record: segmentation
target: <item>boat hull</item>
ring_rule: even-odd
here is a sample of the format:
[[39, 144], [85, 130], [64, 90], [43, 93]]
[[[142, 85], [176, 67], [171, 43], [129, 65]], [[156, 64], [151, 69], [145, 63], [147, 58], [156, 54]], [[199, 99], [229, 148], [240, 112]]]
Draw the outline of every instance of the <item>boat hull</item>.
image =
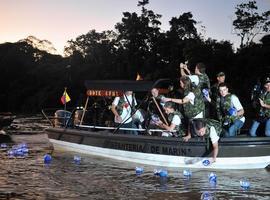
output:
[[187, 142], [182, 141], [181, 138], [170, 138], [147, 136], [138, 136], [117, 134], [113, 134], [108, 131], [99, 131], [99, 132], [88, 130], [69, 129], [57, 128], [49, 128], [46, 131], [55, 148], [59, 148], [95, 155], [104, 156], [110, 158], [129, 161], [144, 164], [151, 165], [172, 167], [195, 168], [235, 169], [243, 169], [266, 168], [270, 163], [270, 138], [250, 138], [246, 137], [240, 138], [221, 138], [219, 145], [219, 154], [216, 162], [209, 166], [205, 166], [202, 164], [202, 160], [210, 156], [211, 150], [206, 148], [207, 147], [206, 142], [198, 138], [194, 138]]

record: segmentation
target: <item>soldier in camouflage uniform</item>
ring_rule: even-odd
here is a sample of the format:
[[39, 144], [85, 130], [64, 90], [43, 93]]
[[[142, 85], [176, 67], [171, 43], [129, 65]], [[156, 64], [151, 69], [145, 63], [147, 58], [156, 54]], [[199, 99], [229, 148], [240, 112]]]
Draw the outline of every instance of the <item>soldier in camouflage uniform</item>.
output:
[[[192, 84], [190, 79], [186, 76], [182, 76], [180, 79], [180, 85], [184, 90], [184, 98], [182, 99], [164, 98], [164, 102], [171, 101], [175, 103], [182, 104], [184, 109], [184, 114], [188, 121], [189, 122], [193, 119], [198, 118], [203, 118], [204, 116], [205, 106], [201, 92], [201, 90], [197, 87], [193, 85]], [[188, 132], [187, 136], [183, 138], [186, 141], [191, 138], [191, 134], [188, 122]]]
[[211, 119], [195, 119], [192, 121], [192, 125], [196, 133], [199, 137], [204, 137], [207, 142], [207, 147], [209, 150], [210, 142], [211, 142], [213, 150], [212, 157], [213, 158], [209, 161], [212, 163], [216, 161], [216, 158], [218, 154], [218, 145], [219, 135], [220, 135], [222, 130], [221, 125], [218, 121]]
[[219, 89], [220, 95], [217, 99], [216, 106], [218, 120], [223, 124], [223, 128], [226, 130], [225, 135], [227, 137], [232, 137], [237, 135], [237, 133], [242, 127], [245, 121], [244, 112], [244, 110], [237, 96], [229, 93], [228, 87], [226, 83], [223, 83], [219, 84]]
[[165, 113], [167, 114], [168, 118], [168, 120], [169, 124], [167, 125], [162, 122], [163, 121], [158, 121], [157, 124], [160, 127], [167, 130], [168, 131], [175, 131], [177, 132], [172, 132], [172, 136], [173, 135], [177, 137], [184, 137], [185, 135], [184, 129], [183, 128], [182, 121], [181, 121], [183, 118], [182, 114], [178, 111], [175, 110], [175, 104], [171, 102], [166, 102], [164, 106]]
[[[204, 114], [207, 118], [209, 115], [209, 109], [211, 100], [210, 95], [211, 91], [210, 90], [210, 81], [208, 76], [206, 73], [206, 68], [205, 64], [201, 63], [197, 63], [195, 67], [195, 74], [198, 78], [198, 86], [200, 89], [203, 95], [203, 98], [205, 106], [205, 112]], [[180, 65], [181, 74], [185, 76], [190, 75], [191, 75], [190, 71], [187, 66], [188, 65], [181, 64]]]
[[217, 115], [216, 107], [216, 103], [217, 99], [220, 95], [219, 90], [219, 85], [220, 83], [224, 83], [226, 77], [224, 72], [219, 72], [216, 76], [217, 82], [211, 86], [211, 101], [210, 110], [210, 114], [212, 117], [213, 118], [217, 119], [216, 113]]
[[259, 99], [260, 103], [260, 108], [257, 119], [253, 121], [252, 128], [251, 126], [250, 132], [249, 130], [251, 136], [257, 136], [256, 133], [257, 129], [261, 123], [265, 123], [265, 135], [269, 137], [270, 135], [270, 77], [267, 77], [264, 81], [264, 88], [265, 88], [264, 92], [260, 95]]

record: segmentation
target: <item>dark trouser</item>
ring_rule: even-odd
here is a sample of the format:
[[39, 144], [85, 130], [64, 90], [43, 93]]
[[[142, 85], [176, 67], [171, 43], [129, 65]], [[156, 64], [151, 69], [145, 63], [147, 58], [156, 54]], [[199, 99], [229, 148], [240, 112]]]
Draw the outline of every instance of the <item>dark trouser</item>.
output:
[[[116, 127], [119, 127], [120, 126], [120, 128], [132, 128], [137, 129], [136, 125], [131, 121], [132, 122], [121, 124], [121, 126], [119, 123], [115, 123]], [[129, 134], [138, 135], [138, 132], [135, 130], [120, 130], [119, 128], [119, 131], [116, 131], [122, 134]]]

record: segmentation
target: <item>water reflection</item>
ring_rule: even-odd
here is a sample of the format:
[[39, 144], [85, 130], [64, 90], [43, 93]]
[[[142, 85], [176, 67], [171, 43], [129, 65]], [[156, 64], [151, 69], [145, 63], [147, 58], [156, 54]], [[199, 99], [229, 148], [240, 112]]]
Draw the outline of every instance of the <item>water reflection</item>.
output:
[[[236, 198], [257, 199], [269, 199], [268, 192], [270, 188], [269, 181], [269, 171], [264, 169], [260, 170], [232, 171], [215, 171], [218, 177], [218, 182], [213, 185], [209, 182], [208, 177], [209, 171], [203, 171], [197, 170], [192, 172], [192, 176], [184, 178], [182, 169], [166, 169], [170, 172], [168, 177], [160, 177], [153, 174], [154, 167], [150, 166], [144, 166], [144, 173], [138, 176], [134, 171], [136, 164], [123, 162], [93, 156], [81, 155], [80, 164], [74, 162], [74, 156], [80, 156], [72, 152], [67, 152], [55, 151], [52, 156], [53, 158], [51, 164], [44, 164], [42, 154], [29, 155], [25, 158], [15, 158], [11, 159], [7, 157], [6, 152], [2, 151], [1, 154], [0, 176], [0, 199], [16, 198], [19, 199], [37, 199], [165, 199], [200, 199], [203, 192], [208, 192], [217, 199], [232, 199]], [[249, 190], [242, 190], [239, 181], [242, 177], [246, 177], [251, 183]]]

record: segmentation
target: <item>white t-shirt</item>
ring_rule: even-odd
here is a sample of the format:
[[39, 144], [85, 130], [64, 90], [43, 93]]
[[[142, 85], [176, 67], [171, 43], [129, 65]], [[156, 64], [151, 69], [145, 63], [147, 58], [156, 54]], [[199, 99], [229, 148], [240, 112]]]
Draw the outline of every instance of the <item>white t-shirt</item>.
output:
[[[132, 95], [128, 95], [126, 99], [126, 96], [124, 96], [125, 104], [127, 106], [123, 106], [123, 111], [121, 115], [120, 116], [122, 119], [122, 121], [117, 121], [116, 116], [114, 119], [116, 123], [121, 123], [125, 121], [127, 118], [128, 120], [124, 123], [128, 123], [132, 121], [131, 114], [131, 108], [130, 106], [131, 104], [132, 105], [136, 106], [137, 104], [135, 97], [133, 98], [131, 97], [134, 97]], [[118, 105], [120, 98], [121, 97], [115, 97], [115, 98], [112, 104], [116, 106]], [[134, 103], [132, 103], [132, 98], [134, 100]], [[130, 105], [127, 103], [129, 102], [130, 104]], [[128, 101], [127, 100], [128, 98]]]
[[214, 143], [218, 142], [219, 138], [219, 136], [218, 136], [216, 131], [214, 127], [212, 125], [210, 128], [210, 138], [213, 145]]
[[199, 85], [199, 79], [198, 75], [189, 75], [188, 77], [191, 81], [193, 83], [197, 86]]
[[[189, 92], [187, 96], [183, 97], [186, 98], [188, 98], [189, 99], [191, 104], [194, 105], [195, 99], [195, 94], [193, 92]], [[192, 118], [194, 119], [199, 118], [203, 118], [203, 112], [201, 112], [194, 117]]]
[[[243, 109], [243, 108], [237, 96], [233, 95], [231, 97], [231, 103], [234, 108], [238, 111], [242, 109]], [[245, 121], [245, 117], [244, 116], [239, 119], [244, 123]]]
[[171, 123], [177, 126], [179, 126], [181, 124], [181, 120], [179, 116], [178, 115], [174, 115]]

